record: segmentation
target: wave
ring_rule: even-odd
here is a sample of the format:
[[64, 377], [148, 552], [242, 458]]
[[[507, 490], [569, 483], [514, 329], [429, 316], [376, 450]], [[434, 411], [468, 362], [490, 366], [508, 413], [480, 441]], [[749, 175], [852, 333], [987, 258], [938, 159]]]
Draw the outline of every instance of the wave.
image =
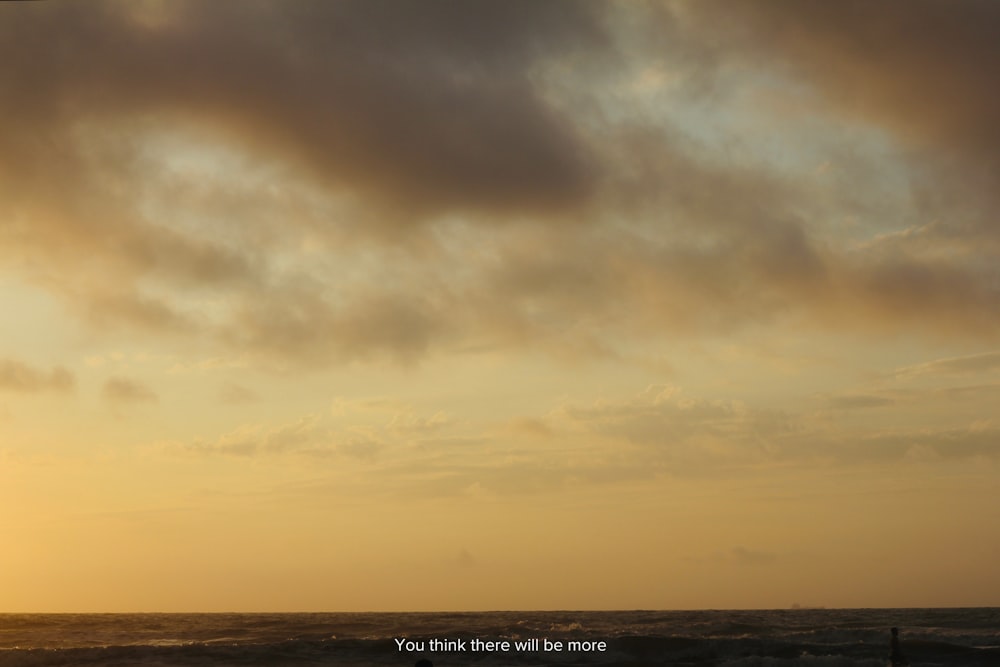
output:
[[[816, 645], [745, 638], [724, 640], [688, 637], [655, 637], [633, 636], [609, 640], [605, 651], [575, 651], [516, 653], [443, 653], [431, 656], [439, 667], [474, 664], [481, 667], [508, 665], [575, 665], [579, 664], [635, 667], [650, 664], [731, 667], [885, 667], [884, 647], [861, 644], [837, 645]], [[272, 666], [338, 665], [348, 667], [410, 666], [418, 656], [398, 649], [384, 640], [291, 640], [269, 643], [202, 643], [172, 644], [160, 641], [144, 645], [67, 648], [0, 649], [0, 667], [121, 667], [128, 665], [155, 667], [195, 667], [223, 665], [261, 664]], [[980, 649], [939, 642], [914, 642], [908, 646], [913, 655], [921, 656], [920, 665], [954, 665], [983, 666], [1000, 664], [1000, 649]]]
[[[0, 667], [125, 667], [198, 667], [258, 664], [273, 666], [337, 665], [343, 667], [411, 667], [418, 657], [430, 657], [437, 667], [642, 667], [655, 664], [694, 667], [885, 667], [888, 650], [888, 623], [905, 627], [903, 649], [918, 667], [983, 667], [1000, 665], [1000, 610], [947, 612], [866, 610], [802, 612], [512, 612], [431, 614], [88, 615], [73, 617], [0, 615]], [[478, 652], [466, 650], [428, 652], [432, 639], [468, 639], [473, 637], [489, 641], [520, 638], [540, 638], [562, 642], [562, 650]], [[604, 650], [569, 650], [569, 642], [605, 642]], [[405, 638], [423, 647], [413, 653], [399, 648], [395, 638]]]

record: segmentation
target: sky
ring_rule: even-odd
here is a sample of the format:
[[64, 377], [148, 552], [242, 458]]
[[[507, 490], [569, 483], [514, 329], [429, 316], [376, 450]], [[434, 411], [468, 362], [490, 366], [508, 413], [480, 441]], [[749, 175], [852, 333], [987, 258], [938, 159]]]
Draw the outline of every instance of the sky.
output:
[[131, 0], [2, 4], [0, 26], [0, 612], [481, 610], [965, 606], [1000, 603], [1000, 123], [1000, 4], [987, 0], [577, 2]]

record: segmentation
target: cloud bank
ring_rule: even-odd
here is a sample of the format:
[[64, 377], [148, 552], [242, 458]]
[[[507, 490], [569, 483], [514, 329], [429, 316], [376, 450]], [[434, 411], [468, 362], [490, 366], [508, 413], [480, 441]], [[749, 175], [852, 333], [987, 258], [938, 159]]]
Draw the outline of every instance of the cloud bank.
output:
[[9, 131], [0, 136], [0, 267], [59, 296], [72, 316], [107, 335], [141, 333], [180, 343], [195, 341], [276, 364], [415, 363], [442, 352], [525, 347], [572, 360], [614, 356], [630, 346], [659, 338], [723, 335], [762, 326], [996, 342], [1000, 324], [997, 175], [1000, 54], [993, 40], [1000, 14], [990, 2], [664, 3], [503, 2], [479, 5], [441, 0], [430, 2], [9, 3], [0, 9], [0, 118]]

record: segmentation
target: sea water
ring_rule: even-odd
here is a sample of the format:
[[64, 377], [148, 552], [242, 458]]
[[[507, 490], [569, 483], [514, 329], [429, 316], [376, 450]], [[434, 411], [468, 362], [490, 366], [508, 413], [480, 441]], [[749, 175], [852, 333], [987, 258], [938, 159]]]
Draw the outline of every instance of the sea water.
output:
[[397, 613], [222, 614], [0, 614], [0, 667], [69, 665], [106, 666], [339, 665], [350, 666], [413, 665], [420, 657], [432, 660], [435, 667], [540, 665], [644, 666], [653, 665], [793, 667], [797, 665], [885, 667], [891, 627], [899, 627], [902, 648], [914, 667], [951, 666], [1000, 666], [1000, 608], [970, 609], [902, 609], [715, 611], [684, 611]]

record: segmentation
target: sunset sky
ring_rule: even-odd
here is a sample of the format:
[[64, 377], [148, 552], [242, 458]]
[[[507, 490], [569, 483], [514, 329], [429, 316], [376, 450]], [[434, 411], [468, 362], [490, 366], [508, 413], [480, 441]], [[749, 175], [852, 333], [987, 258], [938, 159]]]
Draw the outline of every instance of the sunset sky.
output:
[[302, 611], [960, 606], [1000, 605], [1000, 9], [993, 0], [593, 2], [559, 1], [124, 1], [2, 3], [0, 23], [0, 612], [137, 611]]

